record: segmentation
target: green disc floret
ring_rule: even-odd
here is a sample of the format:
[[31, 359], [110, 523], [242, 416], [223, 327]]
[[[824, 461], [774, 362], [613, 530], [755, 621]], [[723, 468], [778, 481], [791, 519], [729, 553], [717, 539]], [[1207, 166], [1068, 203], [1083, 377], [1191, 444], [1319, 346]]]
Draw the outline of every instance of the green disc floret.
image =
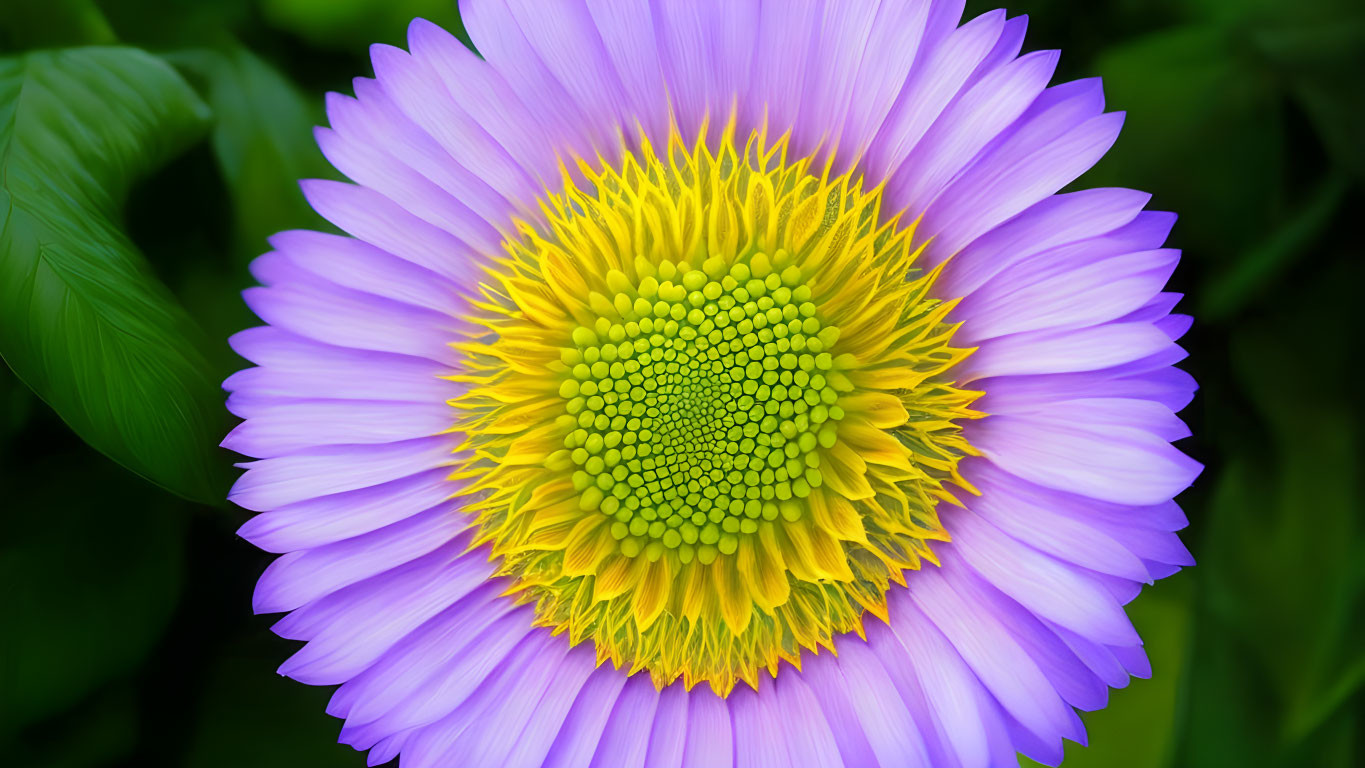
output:
[[710, 563], [718, 554], [733, 555], [744, 537], [756, 534], [761, 524], [798, 521], [806, 513], [803, 499], [822, 484], [819, 452], [835, 445], [839, 391], [847, 391], [839, 360], [829, 352], [838, 337], [838, 328], [822, 322], [804, 274], [784, 250], [771, 257], [761, 252], [734, 261], [712, 256], [700, 264], [661, 262], [633, 286], [624, 273], [613, 269], [606, 281], [613, 298], [594, 307], [613, 307], [616, 313], [575, 328], [560, 357], [567, 369], [559, 387], [570, 429], [554, 459], [570, 470], [582, 510], [611, 517], [610, 534], [627, 557], [643, 554], [653, 560], [672, 550], [684, 562]]

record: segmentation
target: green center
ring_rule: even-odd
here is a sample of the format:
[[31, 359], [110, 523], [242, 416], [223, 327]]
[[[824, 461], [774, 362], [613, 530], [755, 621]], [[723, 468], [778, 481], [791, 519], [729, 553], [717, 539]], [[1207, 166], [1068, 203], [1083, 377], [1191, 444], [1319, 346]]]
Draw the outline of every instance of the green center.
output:
[[564, 439], [575, 467], [573, 479], [581, 508], [614, 517], [610, 530], [625, 555], [656, 559], [667, 549], [675, 549], [683, 562], [711, 562], [719, 553], [734, 554], [741, 536], [757, 533], [760, 521], [800, 519], [804, 506], [796, 502], [822, 484], [818, 446], [831, 447], [837, 438], [835, 422], [843, 417], [831, 379], [837, 376], [829, 349], [837, 340], [838, 327], [822, 324], [801, 271], [779, 251], [775, 266], [763, 253], [728, 264], [720, 258], [707, 259], [699, 269], [666, 261], [633, 286], [617, 271], [607, 281], [619, 291], [611, 299], [616, 317], [599, 317], [592, 327], [578, 326], [561, 357], [572, 369], [559, 388], [576, 427]]

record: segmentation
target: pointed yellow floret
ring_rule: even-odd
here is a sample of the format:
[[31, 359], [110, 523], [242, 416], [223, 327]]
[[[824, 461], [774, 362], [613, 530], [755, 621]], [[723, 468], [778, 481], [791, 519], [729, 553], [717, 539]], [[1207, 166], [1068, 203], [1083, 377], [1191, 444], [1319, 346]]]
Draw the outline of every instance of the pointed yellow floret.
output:
[[599, 661], [651, 674], [656, 684], [708, 682], [720, 695], [809, 651], [832, 647], [836, 634], [861, 631], [864, 613], [886, 621], [886, 589], [932, 556], [928, 542], [948, 539], [935, 511], [938, 501], [956, 502], [946, 483], [965, 488], [956, 467], [972, 451], [959, 429], [976, 394], [954, 387], [952, 370], [970, 351], [951, 346], [950, 304], [932, 297], [937, 271], [921, 269], [912, 229], [880, 218], [881, 189], [863, 190], [860, 179], [788, 155], [785, 137], [769, 145], [761, 132], [739, 147], [729, 125], [711, 150], [703, 137], [689, 148], [675, 131], [661, 153], [643, 139], [616, 164], [581, 162], [563, 172], [564, 191], [542, 199], [543, 222], [519, 222], [469, 319], [476, 330], [454, 345], [464, 354], [466, 393], [455, 401], [467, 510], [474, 515], [478, 545], [488, 544], [517, 599], [535, 604], [538, 622], [596, 647]]

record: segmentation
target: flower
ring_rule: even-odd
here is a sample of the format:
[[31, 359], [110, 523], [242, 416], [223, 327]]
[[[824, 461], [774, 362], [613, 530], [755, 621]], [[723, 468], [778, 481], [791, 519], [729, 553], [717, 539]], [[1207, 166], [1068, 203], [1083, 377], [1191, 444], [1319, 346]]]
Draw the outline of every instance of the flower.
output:
[[229, 408], [244, 420], [223, 444], [252, 458], [230, 497], [257, 514], [240, 535], [279, 556], [258, 582], [256, 611], [289, 613], [274, 631], [305, 643], [279, 670], [304, 683], [339, 686], [327, 711], [346, 720], [340, 739], [382, 763], [401, 753], [405, 766], [596, 765], [1014, 765], [1016, 751], [1052, 765], [1085, 733], [1078, 715], [1150, 668], [1123, 607], [1144, 585], [1192, 563], [1174, 532], [1186, 522], [1172, 499], [1200, 470], [1169, 443], [1189, 434], [1175, 414], [1194, 394], [1176, 341], [1190, 324], [1163, 288], [1179, 257], [1163, 245], [1175, 217], [1145, 210], [1148, 195], [1118, 188], [1058, 193], [1107, 151], [1121, 126], [1092, 79], [1049, 87], [1057, 52], [1020, 53], [1025, 21], [995, 11], [958, 26], [962, 2], [729, 3], [472, 0], [461, 5], [479, 57], [431, 23], [412, 24], [409, 51], [375, 46], [375, 78], [355, 81], [355, 99], [331, 93], [320, 148], [353, 183], [305, 181], [309, 203], [347, 235], [285, 231], [251, 267], [261, 284], [244, 295], [265, 325], [233, 336], [233, 348], [256, 365], [228, 379]]

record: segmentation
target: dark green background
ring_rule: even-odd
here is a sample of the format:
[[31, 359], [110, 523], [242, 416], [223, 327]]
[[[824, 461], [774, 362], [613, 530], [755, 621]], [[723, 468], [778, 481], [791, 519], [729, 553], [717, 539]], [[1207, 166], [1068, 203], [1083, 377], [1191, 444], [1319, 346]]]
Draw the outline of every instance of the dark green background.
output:
[[[238, 365], [223, 339], [253, 322], [236, 295], [249, 282], [245, 267], [275, 229], [319, 225], [297, 192], [296, 177], [332, 175], [311, 142], [325, 93], [369, 72], [367, 43], [401, 43], [408, 18], [418, 14], [459, 30], [452, 0], [5, 0], [0, 17], [0, 351], [13, 369], [0, 369], [0, 489], [6, 510], [0, 544], [0, 763], [34, 767], [135, 766], [361, 766], [364, 758], [333, 742], [340, 724], [322, 712], [329, 693], [278, 678], [273, 671], [294, 645], [268, 634], [269, 619], [249, 615], [251, 585], [269, 558], [233, 535], [245, 514], [220, 502], [232, 457], [212, 446], [230, 425], [215, 384]], [[1209, 468], [1182, 500], [1192, 522], [1184, 537], [1201, 564], [1146, 591], [1130, 608], [1149, 648], [1156, 677], [1114, 694], [1110, 708], [1086, 716], [1094, 747], [1068, 749], [1068, 766], [1352, 766], [1365, 764], [1365, 618], [1359, 386], [1365, 185], [1365, 4], [1357, 0], [1018, 0], [1009, 10], [1032, 14], [1027, 49], [1062, 48], [1061, 78], [1103, 75], [1111, 108], [1129, 111], [1125, 134], [1083, 186], [1124, 185], [1154, 192], [1153, 207], [1182, 214], [1171, 243], [1186, 253], [1173, 285], [1197, 321], [1185, 342], [1202, 391], [1185, 414], [1196, 435], [1183, 447]], [[98, 92], [145, 118], [135, 125], [89, 97], [91, 80], [111, 73]], [[33, 53], [84, 45], [128, 48]], [[996, 6], [973, 0], [970, 15]]]

